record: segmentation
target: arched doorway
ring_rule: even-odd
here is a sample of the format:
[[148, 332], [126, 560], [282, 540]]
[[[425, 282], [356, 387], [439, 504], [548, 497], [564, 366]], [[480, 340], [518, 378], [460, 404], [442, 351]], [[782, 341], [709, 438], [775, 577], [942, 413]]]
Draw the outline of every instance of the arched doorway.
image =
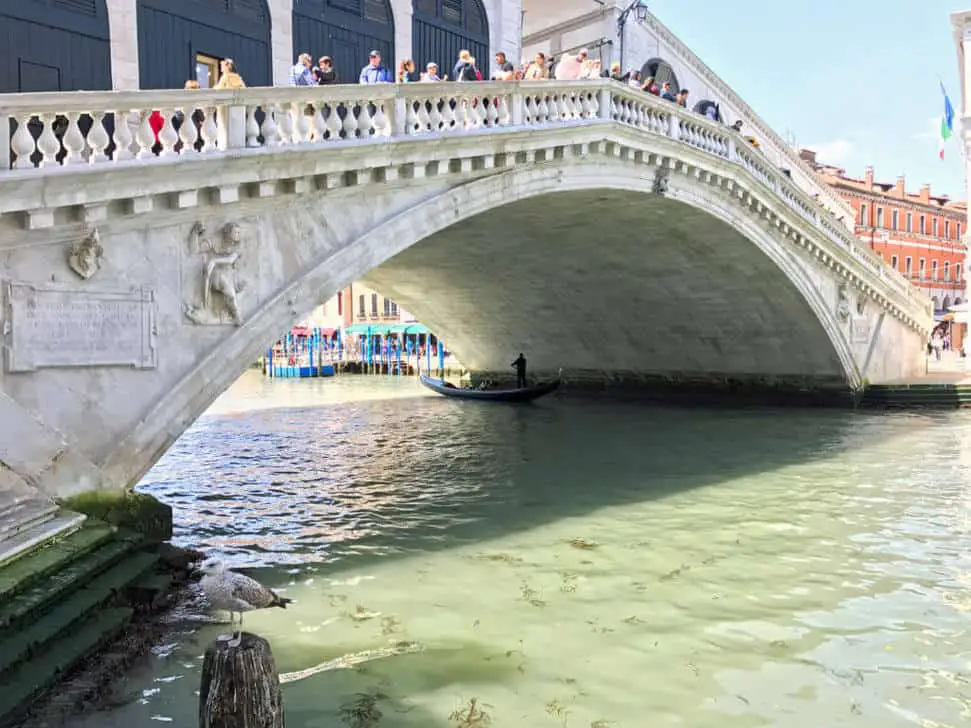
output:
[[108, 14], [105, 0], [76, 0], [69, 2], [54, 0], [0, 0], [0, 33], [5, 49], [0, 55], [0, 93], [39, 92], [85, 90], [108, 90], [112, 88]]
[[935, 295], [936, 296], [932, 296], [933, 310], [936, 312], [941, 310], [940, 308], [939, 301], [938, 297]]
[[389, 0], [295, 0], [293, 8], [293, 49], [294, 63], [298, 53], [309, 52], [315, 60], [324, 55], [332, 56], [339, 83], [357, 83], [361, 69], [368, 63], [368, 55], [371, 50], [380, 51], [385, 66], [394, 71], [394, 22], [392, 9]]
[[438, 64], [442, 74], [448, 74], [451, 81], [452, 70], [462, 49], [469, 50], [475, 59], [484, 78], [489, 78], [493, 63], [489, 51], [489, 23], [487, 14], [481, 0], [413, 0], [413, 38], [412, 43], [414, 59], [419, 68], [424, 68], [427, 63], [434, 62]]
[[680, 89], [680, 85], [673, 69], [669, 63], [660, 58], [653, 58], [644, 63], [641, 69], [641, 78], [645, 79], [650, 76], [654, 77], [655, 83], [660, 89], [666, 81], [670, 83], [672, 92], [677, 93]]
[[265, 0], [137, 0], [137, 16], [140, 86], [147, 89], [182, 88], [187, 79], [197, 79], [204, 88], [215, 84], [219, 59], [233, 58], [247, 86], [269, 86], [272, 82], [270, 43], [270, 16]]

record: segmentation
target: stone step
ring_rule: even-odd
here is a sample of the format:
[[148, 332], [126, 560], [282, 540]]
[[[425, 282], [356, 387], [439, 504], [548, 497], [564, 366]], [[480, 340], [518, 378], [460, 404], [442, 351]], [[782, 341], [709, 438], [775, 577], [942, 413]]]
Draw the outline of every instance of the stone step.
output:
[[23, 498], [15, 500], [7, 506], [0, 509], [0, 543], [19, 534], [54, 518], [58, 510], [58, 505], [42, 500], [33, 498]]
[[100, 607], [106, 604], [132, 584], [151, 576], [147, 572], [159, 561], [155, 553], [139, 552], [130, 555], [122, 561], [85, 584], [72, 595], [58, 600], [54, 608], [22, 629], [13, 630], [6, 636], [0, 636], [0, 682], [6, 683], [7, 673], [16, 666], [27, 661], [45, 647], [59, 641], [79, 623]]
[[[59, 568], [105, 543], [114, 535], [116, 529], [106, 524], [90, 523], [30, 553], [0, 565], [0, 604], [4, 605], [17, 594], [46, 577]], [[44, 525], [54, 528], [58, 525], [60, 517]]]
[[25, 530], [18, 531], [15, 535], [0, 541], [0, 568], [5, 567], [22, 558], [26, 557], [52, 541], [69, 535], [78, 530], [86, 519], [84, 515], [61, 510], [57, 515], [50, 519], [36, 524]]
[[54, 572], [49, 571], [44, 578], [25, 585], [16, 593], [4, 601], [0, 607], [0, 636], [16, 630], [30, 619], [35, 619], [46, 611], [51, 605], [69, 598], [74, 593], [100, 574], [123, 560], [135, 547], [139, 541], [138, 536], [124, 537], [117, 535], [81, 556], [69, 552]]
[[12, 725], [27, 707], [30, 701], [51, 686], [85, 658], [111, 639], [127, 626], [133, 612], [132, 608], [120, 607], [100, 611], [89, 619], [76, 625], [68, 639], [54, 641], [36, 654], [28, 661], [20, 665], [5, 676], [0, 694], [0, 726]]

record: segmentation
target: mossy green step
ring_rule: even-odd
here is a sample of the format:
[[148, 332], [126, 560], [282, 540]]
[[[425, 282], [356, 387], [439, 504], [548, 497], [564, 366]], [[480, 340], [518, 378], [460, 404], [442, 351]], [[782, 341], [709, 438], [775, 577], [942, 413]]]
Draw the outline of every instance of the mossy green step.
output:
[[0, 636], [0, 682], [3, 682], [4, 673], [30, 657], [38, 649], [49, 643], [53, 644], [74, 624], [87, 617], [97, 608], [106, 603], [128, 586], [144, 577], [146, 572], [158, 562], [157, 554], [138, 551], [84, 585], [73, 594], [61, 601], [58, 605], [25, 628], [14, 631], [8, 636]]
[[113, 526], [89, 521], [82, 528], [62, 538], [58, 539], [30, 554], [19, 558], [0, 568], [0, 604], [4, 604], [14, 595], [36, 581], [42, 579], [67, 563], [99, 547], [111, 538], [116, 530]]
[[130, 620], [133, 610], [125, 607], [100, 610], [95, 616], [78, 625], [69, 638], [53, 643], [5, 676], [0, 694], [0, 725], [7, 726], [29, 701], [52, 685], [68, 671], [124, 628]]
[[45, 606], [66, 597], [96, 576], [119, 561], [136, 546], [139, 537], [112, 532], [106, 540], [98, 541], [95, 547], [78, 556], [63, 560], [57, 571], [48, 571], [41, 580], [35, 581], [0, 604], [0, 635], [9, 630], [15, 629], [29, 616], [42, 612]]

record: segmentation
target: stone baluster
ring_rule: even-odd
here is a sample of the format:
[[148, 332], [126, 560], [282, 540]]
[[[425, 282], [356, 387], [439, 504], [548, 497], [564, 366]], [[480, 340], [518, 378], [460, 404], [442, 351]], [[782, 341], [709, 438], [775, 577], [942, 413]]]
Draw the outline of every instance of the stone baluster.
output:
[[332, 104], [327, 107], [326, 127], [329, 141], [336, 141], [340, 139], [340, 135], [342, 128], [342, 122], [339, 115], [339, 110], [340, 106], [336, 104]]
[[292, 141], [296, 144], [307, 142], [309, 139], [311, 117], [306, 113], [307, 105], [301, 102], [291, 105], [292, 129]]
[[373, 121], [374, 135], [378, 137], [388, 137], [392, 134], [391, 123], [385, 111], [385, 101], [375, 101], [375, 112], [373, 116]]
[[114, 132], [113, 137], [115, 148], [112, 154], [113, 161], [118, 162], [132, 159], [134, 155], [132, 151], [133, 139], [129, 122], [132, 112], [126, 109], [114, 109]]
[[358, 122], [355, 113], [356, 102], [350, 102], [345, 107], [346, 112], [342, 124], [342, 129], [346, 140], [358, 137]]
[[405, 116], [406, 115], [405, 127], [407, 135], [421, 134], [427, 130], [428, 119], [424, 101], [408, 101], [406, 104]]
[[256, 148], [260, 146], [259, 138], [260, 134], [260, 125], [257, 118], [257, 114], [260, 108], [256, 103], [247, 107], [246, 114], [246, 144], [247, 148]]
[[483, 121], [484, 125], [490, 128], [494, 128], [498, 125], [499, 113], [498, 107], [501, 102], [502, 104], [502, 97], [491, 98], [485, 113], [485, 117]]
[[545, 124], [549, 119], [550, 111], [546, 95], [544, 94], [539, 97], [536, 107], [536, 123], [541, 124]]
[[80, 129], [79, 124], [80, 112], [68, 112], [66, 116], [68, 123], [67, 128], [61, 142], [66, 152], [63, 161], [63, 165], [70, 165], [85, 163], [84, 154], [86, 147], [86, 141], [84, 136]]
[[[448, 98], [434, 97], [430, 101], [430, 107], [425, 107], [428, 118], [427, 128], [430, 132], [435, 133], [440, 132], [442, 128], [443, 120], [439, 107], [448, 105]], [[421, 115], [421, 110], [418, 114]]]
[[208, 106], [201, 109], [204, 117], [201, 127], [201, 135], [204, 143], [201, 151], [203, 154], [210, 153], [217, 148], [219, 133], [219, 127], [216, 120], [217, 116], [217, 108], [213, 106]]
[[279, 106], [274, 106], [274, 112], [277, 116], [277, 121], [279, 129], [276, 145], [281, 146], [292, 144], [295, 140], [294, 135], [294, 120], [296, 105], [291, 104], [289, 109], [283, 109]]
[[469, 106], [472, 100], [467, 97], [457, 97], [454, 112], [454, 122], [453, 129], [458, 130], [464, 130], [469, 128]]
[[312, 118], [311, 140], [315, 143], [324, 143], [326, 139], [327, 128], [326, 121], [324, 117], [324, 105], [321, 101], [314, 104], [314, 114]]
[[198, 156], [198, 152], [195, 148], [199, 138], [199, 133], [194, 119], [195, 109], [194, 105], [181, 108], [182, 116], [182, 121], [178, 133], [179, 140], [181, 141], [181, 156]]
[[17, 128], [12, 137], [10, 143], [12, 151], [15, 156], [13, 166], [16, 169], [20, 169], [29, 168], [34, 166], [31, 159], [36, 147], [34, 139], [29, 130], [29, 123], [34, 115], [29, 114], [22, 114], [16, 117]]
[[163, 125], [158, 134], [158, 139], [161, 146], [160, 156], [165, 157], [177, 155], [175, 148], [179, 140], [179, 135], [176, 131], [173, 124], [173, 114], [171, 110], [167, 109], [163, 109], [159, 111], [163, 121]]
[[357, 120], [358, 135], [362, 138], [368, 138], [371, 134], [374, 125], [372, 116], [369, 109], [370, 102], [366, 99], [361, 99]]
[[498, 98], [497, 113], [497, 117], [496, 121], [499, 126], [508, 126], [511, 122], [510, 99], [509, 95], [503, 95]]
[[453, 129], [456, 124], [456, 115], [452, 108], [452, 103], [455, 103], [457, 109], [461, 102], [460, 98], [448, 96], [443, 99], [442, 107], [440, 113], [441, 117], [440, 128], [440, 132], [447, 132]]
[[278, 106], [274, 104], [263, 104], [264, 116], [264, 120], [262, 126], [262, 135], [264, 139], [264, 146], [271, 147], [279, 146], [281, 142], [279, 135], [279, 129], [275, 118]]
[[139, 124], [135, 136], [136, 142], [139, 148], [136, 157], [140, 159], [153, 158], [154, 154], [152, 150], [155, 142], [155, 136], [150, 124], [150, 118], [152, 114], [152, 110], [139, 110]]
[[42, 125], [42, 130], [37, 142], [37, 149], [44, 156], [38, 166], [42, 167], [47, 166], [56, 166], [58, 163], [56, 158], [60, 148], [60, 143], [54, 132], [54, 125], [57, 115], [52, 113], [40, 115], [39, 119]]
[[533, 96], [525, 96], [524, 101], [523, 120], [526, 125], [533, 125], [537, 123], [536, 100]]
[[106, 162], [108, 158], [104, 150], [109, 146], [111, 140], [104, 126], [103, 121], [104, 113], [99, 111], [88, 112], [92, 122], [91, 128], [87, 136], [87, 144], [90, 149], [90, 153], [88, 161], [89, 164], [96, 164]]

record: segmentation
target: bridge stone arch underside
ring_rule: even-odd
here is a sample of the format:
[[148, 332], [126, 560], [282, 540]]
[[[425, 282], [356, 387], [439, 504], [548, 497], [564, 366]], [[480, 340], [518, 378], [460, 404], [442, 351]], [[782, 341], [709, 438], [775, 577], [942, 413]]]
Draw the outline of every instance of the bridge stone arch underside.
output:
[[[753, 201], [695, 175], [632, 160], [612, 152], [614, 143], [601, 141], [584, 146], [584, 153], [453, 175], [311, 190], [292, 189], [290, 195], [168, 215], [149, 224], [119, 225], [101, 235], [106, 254], [101, 275], [124, 272], [127, 280], [157, 287], [157, 369], [42, 369], [30, 374], [4, 374], [5, 397], [66, 438], [64, 466], [58, 477], [28, 472], [30, 463], [6, 467], [51, 494], [134, 484], [194, 421], [288, 325], [346, 284], [362, 277], [429, 325], [471, 370], [506, 372], [517, 351], [526, 351], [536, 376], [563, 368], [568, 379], [626, 380], [652, 376], [718, 378], [850, 388], [868, 374], [900, 375], [879, 369], [887, 352], [899, 346], [918, 348], [923, 335], [854, 288], [847, 297], [842, 279], [822, 257], [800, 247]], [[202, 266], [190, 230], [200, 221], [213, 237], [229, 222], [240, 226], [241, 325], [189, 322], [183, 308], [200, 291]], [[852, 345], [848, 321], [837, 310], [846, 301], [862, 303], [854, 318], [869, 322], [870, 340]], [[44, 401], [41, 392], [57, 392], [58, 402]]]

